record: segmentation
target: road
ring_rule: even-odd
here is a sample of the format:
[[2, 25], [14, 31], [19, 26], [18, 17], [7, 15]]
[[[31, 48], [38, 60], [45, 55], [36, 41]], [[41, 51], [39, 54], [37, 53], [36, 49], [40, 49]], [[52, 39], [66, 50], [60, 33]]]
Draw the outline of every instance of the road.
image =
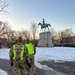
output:
[[[75, 75], [75, 62], [71, 62], [59, 63], [52, 61], [45, 61], [41, 62], [38, 62], [41, 64], [39, 65], [46, 66], [49, 68], [52, 68], [52, 70], [47, 69], [47, 71], [43, 66], [43, 69], [42, 69], [38, 67], [37, 68], [37, 75]], [[1, 59], [0, 60], [0, 69], [4, 70], [4, 71], [8, 72], [9, 75], [13, 75], [13, 70], [12, 69], [14, 68], [10, 66], [10, 61], [9, 60]], [[30, 74], [32, 75], [32, 73]]]

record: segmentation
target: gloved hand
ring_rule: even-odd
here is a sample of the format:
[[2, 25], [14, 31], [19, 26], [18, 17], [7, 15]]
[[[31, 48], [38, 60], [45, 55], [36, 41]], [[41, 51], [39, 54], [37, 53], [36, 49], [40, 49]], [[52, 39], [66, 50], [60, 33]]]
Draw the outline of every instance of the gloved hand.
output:
[[11, 61], [11, 66], [13, 66], [13, 61]]
[[27, 64], [29, 68], [31, 68], [31, 64], [29, 63]]

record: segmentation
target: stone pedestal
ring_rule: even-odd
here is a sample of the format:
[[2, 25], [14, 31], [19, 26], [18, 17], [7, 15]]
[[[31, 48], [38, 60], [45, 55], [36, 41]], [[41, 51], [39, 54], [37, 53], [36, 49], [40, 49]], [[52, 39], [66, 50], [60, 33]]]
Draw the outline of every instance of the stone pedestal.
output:
[[49, 32], [42, 32], [41, 34], [40, 32], [39, 39], [38, 46], [41, 47], [53, 47], [52, 38], [51, 33]]

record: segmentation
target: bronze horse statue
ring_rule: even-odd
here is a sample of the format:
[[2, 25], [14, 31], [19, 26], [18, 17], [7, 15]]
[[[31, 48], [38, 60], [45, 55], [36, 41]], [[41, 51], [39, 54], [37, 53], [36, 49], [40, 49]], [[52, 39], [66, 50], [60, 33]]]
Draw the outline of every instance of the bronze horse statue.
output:
[[47, 27], [49, 31], [49, 25], [51, 28], [51, 25], [50, 24], [46, 24], [44, 19], [43, 18], [43, 23], [39, 23], [38, 25], [41, 25], [41, 29], [46, 29]]

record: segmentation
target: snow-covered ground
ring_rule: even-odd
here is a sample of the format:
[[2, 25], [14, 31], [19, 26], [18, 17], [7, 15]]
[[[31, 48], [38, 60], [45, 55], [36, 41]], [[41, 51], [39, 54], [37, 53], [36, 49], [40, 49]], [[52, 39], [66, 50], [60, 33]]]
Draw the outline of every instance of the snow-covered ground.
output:
[[75, 61], [75, 48], [67, 47], [59, 47], [47, 48], [43, 47], [45, 48], [37, 48], [37, 51], [35, 56], [35, 60], [38, 61], [44, 61], [45, 59], [45, 61], [49, 60], [53, 60], [61, 62], [59, 61]]
[[0, 69], [0, 75], [8, 75], [8, 73], [7, 72]]
[[[55, 60], [55, 62], [59, 62], [70, 61], [75, 61], [75, 48], [65, 47], [55, 47], [51, 48], [41, 47], [42, 48], [38, 47], [40, 48], [36, 48], [36, 53], [35, 58], [36, 66], [42, 69], [44, 67], [45, 66], [46, 68], [44, 69], [51, 69], [52, 71], [52, 69], [46, 66], [45, 65], [42, 67], [43, 66], [39, 64], [38, 61], [44, 61]], [[8, 59], [9, 61], [9, 50], [11, 49], [0, 49], [0, 58], [3, 59]], [[5, 72], [4, 74], [4, 71], [0, 69], [0, 75], [9, 75]], [[59, 74], [58, 73], [58, 75], [59, 75]], [[62, 75], [62, 74], [61, 73], [61, 75]]]
[[[41, 47], [43, 48], [36, 48], [37, 52], [36, 50], [35, 61], [39, 62], [37, 61], [46, 61], [50, 60], [61, 61], [75, 61], [75, 48], [63, 47], [59, 47], [47, 48], [43, 47], [45, 48]], [[4, 49], [0, 49], [0, 58], [3, 59], [8, 59], [9, 61], [9, 50], [11, 49], [6, 49], [2, 48]]]

